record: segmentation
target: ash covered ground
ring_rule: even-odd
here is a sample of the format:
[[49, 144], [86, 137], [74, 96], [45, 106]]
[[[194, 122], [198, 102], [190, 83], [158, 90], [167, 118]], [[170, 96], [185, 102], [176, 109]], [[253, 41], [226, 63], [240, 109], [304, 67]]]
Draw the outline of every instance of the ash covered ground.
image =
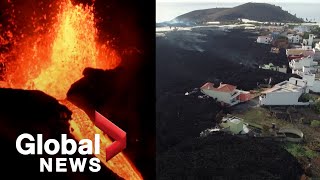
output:
[[239, 89], [248, 90], [256, 88], [258, 83], [265, 83], [265, 79], [272, 77], [272, 85], [285, 80], [294, 75], [260, 69], [259, 65], [272, 63], [279, 66], [288, 65], [285, 54], [285, 50], [281, 49], [280, 54], [274, 54], [270, 53], [271, 46], [258, 44], [255, 42], [257, 34], [243, 30], [233, 30], [229, 32], [204, 28], [198, 28], [191, 31], [178, 31], [168, 32], [156, 38], [156, 98], [157, 176], [161, 179], [168, 179], [180, 176], [187, 176], [196, 179], [202, 178], [231, 179], [297, 179], [303, 172], [296, 159], [274, 142], [263, 142], [252, 139], [242, 139], [223, 134], [216, 134], [203, 138], [199, 138], [200, 132], [208, 128], [214, 127], [216, 115], [222, 108], [211, 99], [199, 99], [197, 95], [185, 96], [185, 92], [190, 92], [193, 88], [198, 88], [208, 81], [218, 83], [222, 82], [236, 85]]

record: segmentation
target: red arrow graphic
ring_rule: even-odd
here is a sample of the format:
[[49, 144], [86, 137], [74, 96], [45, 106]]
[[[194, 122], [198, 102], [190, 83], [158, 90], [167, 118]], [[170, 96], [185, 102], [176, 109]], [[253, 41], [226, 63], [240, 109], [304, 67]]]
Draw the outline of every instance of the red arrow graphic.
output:
[[110, 160], [113, 157], [119, 153], [124, 149], [126, 148], [126, 132], [125, 132], [105, 117], [96, 111], [95, 112], [95, 125], [105, 133], [109, 136], [115, 140], [110, 146], [106, 147], [106, 161]]

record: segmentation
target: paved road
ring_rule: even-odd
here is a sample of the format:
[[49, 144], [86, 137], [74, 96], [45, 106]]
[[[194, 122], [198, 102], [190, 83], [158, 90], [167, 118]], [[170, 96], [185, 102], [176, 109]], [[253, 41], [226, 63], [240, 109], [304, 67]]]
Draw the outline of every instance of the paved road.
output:
[[231, 111], [235, 113], [239, 112], [243, 112], [250, 108], [254, 107], [258, 107], [259, 105], [259, 97], [259, 96], [252, 99], [249, 101], [238, 104], [232, 107], [231, 106]]

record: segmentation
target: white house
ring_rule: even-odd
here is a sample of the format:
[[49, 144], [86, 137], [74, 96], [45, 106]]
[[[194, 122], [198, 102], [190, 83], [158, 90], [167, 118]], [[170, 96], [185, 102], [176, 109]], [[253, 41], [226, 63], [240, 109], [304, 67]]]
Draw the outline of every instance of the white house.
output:
[[303, 78], [302, 79], [307, 81], [307, 86], [308, 90], [310, 90], [314, 92], [319, 93], [320, 91], [320, 78], [319, 80], [320, 74], [320, 69], [317, 67], [310, 67], [304, 66], [302, 70], [303, 71], [298, 71], [298, 73], [295, 73], [299, 75]]
[[298, 59], [291, 60], [289, 63], [289, 66], [292, 70], [292, 74], [296, 74], [302, 77], [303, 80], [307, 81], [307, 88], [312, 91], [315, 92], [320, 92], [320, 81], [318, 77], [320, 70], [318, 66], [318, 62], [314, 62], [312, 57], [309, 56], [309, 57]]
[[320, 42], [319, 42], [315, 44], [315, 48], [314, 49], [315, 51], [314, 60], [320, 60]]
[[312, 46], [307, 45], [303, 45], [303, 43], [301, 48], [305, 50], [313, 51], [313, 50]]
[[305, 80], [307, 80], [308, 89], [314, 92], [319, 93], [320, 91], [320, 82], [319, 78], [316, 78], [315, 74], [309, 73], [310, 74], [305, 73], [307, 74], [303, 74], [302, 77]]
[[245, 122], [244, 124], [244, 120], [238, 117], [233, 116], [228, 114], [227, 116], [222, 118], [222, 123], [221, 121], [220, 125], [223, 129], [221, 130], [226, 131], [236, 134], [247, 134], [249, 131], [248, 125]]
[[320, 51], [320, 42], [319, 42], [315, 44], [315, 50]]
[[316, 80], [314, 76], [313, 79], [314, 77], [312, 86], [308, 87], [309, 89], [310, 90], [317, 93], [320, 93], [320, 82], [319, 78], [317, 79]]
[[315, 36], [313, 34], [309, 34], [309, 38], [307, 39], [303, 39], [302, 47], [300, 48], [286, 49], [286, 55], [288, 56], [289, 60], [293, 59], [300, 56], [300, 57], [303, 56], [305, 57], [310, 56], [314, 57], [315, 53], [315, 49], [312, 48], [313, 41]]
[[314, 34], [309, 34], [309, 38], [307, 39], [303, 39], [302, 47], [303, 46], [311, 46], [312, 49], [312, 47], [313, 41], [315, 37]]
[[301, 36], [296, 34], [297, 35], [292, 34], [288, 34], [287, 36], [289, 44], [290, 43], [297, 44], [301, 42], [302, 41], [302, 37]]
[[[304, 58], [292, 60], [289, 64], [290, 68], [292, 68], [292, 73], [298, 75], [303, 79], [301, 80], [306, 82], [306, 88], [305, 92], [314, 91], [312, 92], [320, 93], [320, 67], [318, 66], [318, 62], [314, 62], [313, 59], [314, 58], [307, 57], [309, 58]], [[261, 96], [260, 99], [262, 98]]]
[[249, 92], [236, 89], [236, 86], [225, 84], [220, 83], [219, 87], [214, 87], [214, 84], [209, 82], [208, 82], [205, 84], [200, 88], [202, 93], [207, 95], [215, 99], [223, 105], [232, 106], [241, 102], [244, 102], [250, 100], [251, 96]]
[[308, 93], [307, 85], [307, 81], [305, 80], [300, 79], [296, 78], [290, 78], [289, 81], [285, 81], [277, 84], [273, 87], [263, 92], [262, 93], [259, 98], [259, 104], [262, 105], [272, 106], [273, 105], [309, 105], [309, 102], [299, 102], [299, 99], [303, 93]]
[[302, 79], [306, 81], [308, 90], [319, 93], [320, 91], [320, 67], [318, 66], [318, 62], [314, 62], [312, 57], [308, 56], [310, 57], [304, 58], [291, 60], [291, 62], [289, 62], [289, 67], [292, 68], [292, 74], [296, 74], [302, 77]]
[[313, 57], [309, 56], [307, 57], [303, 57], [298, 59], [294, 59], [289, 62], [289, 66], [292, 70], [292, 73], [295, 73], [296, 70], [302, 70], [304, 66], [311, 67], [317, 65], [318, 65], [318, 63], [313, 61]]
[[268, 36], [259, 36], [257, 39], [257, 43], [267, 44], [271, 44], [272, 38]]

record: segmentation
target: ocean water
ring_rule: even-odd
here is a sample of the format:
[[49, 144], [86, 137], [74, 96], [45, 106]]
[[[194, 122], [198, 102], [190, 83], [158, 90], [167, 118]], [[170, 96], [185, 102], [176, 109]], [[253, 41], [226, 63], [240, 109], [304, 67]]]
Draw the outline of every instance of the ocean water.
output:
[[[191, 11], [195, 10], [222, 7], [226, 7], [228, 8], [237, 6], [242, 4], [244, 3], [223, 3], [219, 2], [215, 3], [207, 3], [201, 2], [197, 3], [189, 2], [157, 2], [156, 5], [156, 22], [160, 22], [167, 21], [171, 20], [178, 16]], [[310, 19], [313, 21], [320, 22], [320, 1], [317, 3], [271, 3], [273, 4], [282, 7], [282, 9], [287, 11], [292, 14], [296, 14], [297, 17], [310, 20]]]

